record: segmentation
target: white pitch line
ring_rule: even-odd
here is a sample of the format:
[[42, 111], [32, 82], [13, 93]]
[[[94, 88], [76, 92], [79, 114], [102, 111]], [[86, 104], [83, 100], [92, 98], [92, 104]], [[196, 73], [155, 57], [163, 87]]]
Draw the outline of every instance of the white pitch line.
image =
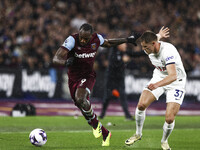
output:
[[[83, 133], [81, 132], [88, 133], [93, 131], [91, 130], [77, 130], [79, 131], [75, 130], [71, 130], [73, 131], [46, 131], [46, 133], [56, 133], [54, 132], [59, 133], [64, 133], [62, 132], [67, 133]], [[135, 131], [135, 129], [131, 130], [129, 129], [125, 129], [123, 130], [111, 130], [109, 131], [118, 132], [130, 132]], [[3, 134], [15, 134], [20, 133], [18, 134], [30, 133], [28, 132], [1, 132], [0, 135]], [[190, 128], [188, 129], [175, 129], [178, 130], [185, 130], [183, 131], [188, 130], [196, 130], [194, 131], [199, 130], [200, 130], [200, 128]], [[162, 128], [158, 129], [143, 129], [147, 131], [150, 130], [162, 130]]]

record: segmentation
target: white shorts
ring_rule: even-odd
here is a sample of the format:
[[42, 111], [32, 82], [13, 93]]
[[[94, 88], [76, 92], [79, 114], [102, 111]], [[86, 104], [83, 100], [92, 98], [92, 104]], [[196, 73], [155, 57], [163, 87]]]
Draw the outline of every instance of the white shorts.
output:
[[158, 100], [160, 96], [164, 93], [166, 94], [166, 103], [173, 102], [177, 103], [181, 105], [183, 101], [185, 93], [185, 87], [186, 81], [185, 77], [184, 79], [178, 79], [170, 84], [162, 87], [158, 87], [157, 89], [153, 90], [152, 91], [147, 88], [149, 84], [158, 82], [159, 81], [164, 79], [157, 75], [154, 75], [153, 77], [144, 89], [145, 90], [147, 90], [151, 92], [156, 98], [156, 100]]

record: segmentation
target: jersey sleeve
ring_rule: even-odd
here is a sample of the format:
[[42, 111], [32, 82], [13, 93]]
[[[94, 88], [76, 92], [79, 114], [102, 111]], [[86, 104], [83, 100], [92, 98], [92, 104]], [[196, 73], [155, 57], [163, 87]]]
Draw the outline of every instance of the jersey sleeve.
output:
[[100, 41], [100, 45], [102, 45], [104, 42], [105, 41], [103, 37], [99, 34], [97, 34], [98, 37]]
[[62, 47], [66, 48], [70, 51], [74, 48], [75, 44], [75, 39], [71, 36], [69, 36], [64, 42], [62, 45]]
[[164, 61], [166, 66], [170, 64], [175, 64], [175, 60], [176, 58], [175, 53], [176, 55], [175, 50], [175, 48], [171, 46], [169, 47], [167, 47], [165, 51], [164, 49], [164, 56], [163, 54]]
[[159, 40], [160, 42], [161, 36], [160, 34], [156, 34], [158, 42]]

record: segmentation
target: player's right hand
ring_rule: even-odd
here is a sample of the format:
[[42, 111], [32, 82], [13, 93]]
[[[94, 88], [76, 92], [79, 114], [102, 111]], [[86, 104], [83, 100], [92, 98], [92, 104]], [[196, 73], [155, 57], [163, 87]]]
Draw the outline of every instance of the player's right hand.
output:
[[74, 57], [71, 57], [67, 59], [65, 63], [65, 64], [67, 67], [72, 66], [72, 65], [74, 61]]
[[127, 38], [127, 43], [131, 43], [135, 45], [136, 46], [137, 46], [137, 42], [136, 44], [137, 39], [142, 35], [138, 33], [136, 33], [132, 35]]

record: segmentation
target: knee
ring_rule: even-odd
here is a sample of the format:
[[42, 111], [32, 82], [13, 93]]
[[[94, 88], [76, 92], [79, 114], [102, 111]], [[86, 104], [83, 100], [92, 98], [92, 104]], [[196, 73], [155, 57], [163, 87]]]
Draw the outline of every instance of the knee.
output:
[[148, 107], [143, 103], [139, 103], [137, 107], [138, 107], [138, 109], [142, 111], [146, 109]]
[[85, 98], [80, 97], [76, 97], [76, 105], [80, 108], [84, 109], [85, 110], [89, 109], [90, 105], [89, 101]]
[[77, 97], [76, 95], [75, 99], [76, 101], [75, 102], [77, 106], [81, 106], [83, 104], [84, 100], [85, 99], [81, 97]]
[[174, 119], [175, 119], [174, 115], [167, 114], [165, 118], [165, 121], [169, 124], [173, 123]]

